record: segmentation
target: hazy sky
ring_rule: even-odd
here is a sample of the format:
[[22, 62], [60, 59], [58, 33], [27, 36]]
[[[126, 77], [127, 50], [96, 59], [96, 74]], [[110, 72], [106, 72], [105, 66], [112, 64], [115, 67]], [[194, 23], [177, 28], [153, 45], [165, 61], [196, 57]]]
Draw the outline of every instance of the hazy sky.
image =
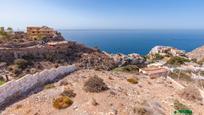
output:
[[204, 0], [0, 0], [0, 26], [9, 26], [22, 29], [29, 25], [33, 25], [37, 26], [46, 25], [56, 28], [61, 29], [204, 29]]

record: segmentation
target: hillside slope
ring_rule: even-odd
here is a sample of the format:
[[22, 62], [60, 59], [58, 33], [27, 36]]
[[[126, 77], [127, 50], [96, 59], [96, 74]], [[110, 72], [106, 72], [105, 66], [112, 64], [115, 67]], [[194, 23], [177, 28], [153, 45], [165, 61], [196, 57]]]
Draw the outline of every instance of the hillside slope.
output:
[[[98, 115], [102, 114], [113, 115], [161, 115], [170, 115], [175, 111], [175, 107], [174, 103], [178, 101], [185, 105], [192, 110], [195, 115], [204, 115], [203, 105], [196, 102], [183, 99], [179, 95], [180, 90], [175, 83], [172, 82], [167, 79], [161, 78], [150, 79], [149, 77], [140, 74], [119, 72], [106, 71], [84, 70], [79, 70], [69, 75], [57, 82], [53, 84], [51, 84], [42, 91], [36, 94], [34, 94], [10, 106], [3, 111], [2, 115], [59, 115]], [[103, 80], [109, 89], [101, 92], [95, 93], [86, 92], [84, 89], [84, 84], [90, 77], [97, 76]], [[56, 99], [66, 88], [73, 90], [71, 101], [72, 99], [73, 103], [70, 107], [60, 110], [53, 107], [53, 100]], [[126, 80], [130, 78], [138, 78], [138, 83], [132, 84]]]
[[197, 59], [197, 61], [202, 61], [200, 60], [204, 59], [204, 46], [200, 46], [202, 47], [199, 47], [188, 53], [187, 54], [190, 58], [195, 59]]

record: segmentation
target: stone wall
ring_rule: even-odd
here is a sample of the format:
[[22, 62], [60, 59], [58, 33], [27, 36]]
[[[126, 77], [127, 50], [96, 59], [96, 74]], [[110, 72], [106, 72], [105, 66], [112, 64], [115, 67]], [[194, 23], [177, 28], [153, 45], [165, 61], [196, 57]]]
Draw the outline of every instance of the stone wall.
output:
[[67, 53], [69, 48], [70, 47], [74, 45], [74, 43], [70, 42], [69, 43], [56, 45], [55, 46], [45, 45], [47, 44], [43, 45], [38, 45], [30, 47], [20, 48], [0, 48], [0, 60], [3, 61], [7, 61], [5, 62], [13, 60], [17, 58], [22, 58], [24, 56], [31, 56], [43, 58], [44, 55], [47, 54], [54, 54], [63, 53]]
[[59, 78], [64, 76], [65, 75], [74, 71], [77, 69], [75, 65], [71, 65], [69, 66], [62, 66], [57, 68], [53, 68], [49, 70], [45, 70], [41, 72], [31, 75], [27, 75], [17, 80], [11, 81], [1, 86], [0, 87], [0, 107], [7, 103], [9, 103], [10, 100], [17, 98], [30, 91], [38, 86], [41, 86], [47, 83], [54, 81], [55, 79], [59, 79]]

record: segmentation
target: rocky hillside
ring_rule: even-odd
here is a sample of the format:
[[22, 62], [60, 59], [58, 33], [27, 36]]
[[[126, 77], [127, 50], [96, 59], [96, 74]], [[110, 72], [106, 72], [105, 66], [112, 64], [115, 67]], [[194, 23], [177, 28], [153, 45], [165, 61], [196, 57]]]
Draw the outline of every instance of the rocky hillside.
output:
[[187, 109], [192, 110], [194, 115], [203, 115], [204, 113], [203, 106], [200, 102], [199, 94], [196, 88], [186, 89], [182, 89], [175, 83], [168, 79], [161, 78], [151, 79], [147, 76], [142, 75], [133, 73], [105, 71], [85, 70], [80, 70], [67, 76], [63, 79], [53, 84], [45, 86], [44, 90], [36, 94], [34, 94], [10, 106], [3, 111], [1, 115], [12, 115], [10, 114], [19, 115], [82, 115], [98, 115], [102, 114], [106, 115], [168, 115], [173, 114], [173, 112], [179, 109]]
[[202, 61], [204, 58], [204, 46], [200, 46], [202, 47], [197, 48], [192, 51], [186, 54], [190, 57], [190, 58], [195, 59], [198, 61]]
[[[50, 63], [59, 64], [56, 66], [60, 66], [64, 64], [77, 64], [78, 70], [53, 83], [45, 85], [43, 89], [38, 92], [30, 92], [30, 95], [11, 105], [9, 105], [2, 111], [2, 115], [68, 115], [66, 114], [75, 115], [120, 115], [169, 115], [182, 110], [193, 112], [193, 115], [204, 115], [204, 109], [204, 66], [198, 64], [187, 56], [185, 52], [169, 46], [155, 46], [146, 57], [135, 53], [127, 55], [121, 54], [109, 54], [96, 49], [88, 48], [80, 44], [76, 44], [71, 47], [66, 55], [60, 55], [60, 58], [53, 55], [54, 62], [50, 61]], [[19, 65], [19, 63], [14, 63], [15, 65]]]

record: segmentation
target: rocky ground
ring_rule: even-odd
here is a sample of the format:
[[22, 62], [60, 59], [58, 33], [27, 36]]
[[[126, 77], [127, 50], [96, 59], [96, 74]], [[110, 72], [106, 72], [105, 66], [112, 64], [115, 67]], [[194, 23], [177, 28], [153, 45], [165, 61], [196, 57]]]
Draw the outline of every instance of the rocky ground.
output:
[[[197, 56], [198, 49], [189, 54], [175, 48], [164, 46], [157, 46], [152, 49], [148, 55], [144, 56], [135, 53], [127, 55], [121, 54], [109, 54], [96, 49], [92, 49], [78, 44], [69, 49], [69, 54], [60, 56], [65, 58], [53, 57], [55, 61], [35, 60], [34, 64], [26, 67], [29, 72], [33, 69], [41, 70], [48, 67], [55, 67], [68, 64], [76, 64], [79, 68], [79, 70], [67, 76], [55, 83], [46, 85], [42, 91], [32, 95], [9, 106], [2, 112], [2, 115], [65, 115], [69, 114], [74, 115], [168, 115], [173, 114], [174, 111], [179, 110], [192, 110], [193, 115], [204, 115], [204, 101], [202, 93], [204, 89], [204, 66], [203, 62], [196, 60], [201, 59], [201, 55]], [[155, 77], [151, 78], [139, 72], [139, 69], [150, 66], [163, 67], [168, 69], [169, 71], [168, 77]], [[18, 65], [18, 67], [23, 67], [21, 59], [20, 63], [12, 63], [13, 66]], [[200, 53], [202, 53], [202, 48], [199, 48]], [[24, 68], [25, 73], [28, 72]], [[192, 77], [196, 76], [196, 80]]]
[[[151, 79], [147, 76], [141, 74], [120, 72], [112, 71], [100, 71], [83, 69], [75, 72], [69, 75], [57, 82], [49, 85], [44, 88], [44, 90], [36, 94], [34, 94], [6, 108], [2, 113], [2, 115], [68, 115], [66, 114], [73, 115], [168, 115], [173, 114], [177, 106], [185, 106], [192, 110], [194, 115], [204, 115], [203, 105], [199, 102], [194, 101], [184, 98], [179, 94], [182, 92], [176, 84], [169, 80], [161, 77]], [[86, 92], [84, 85], [87, 80], [93, 76], [97, 76], [102, 79], [105, 84], [107, 85], [108, 89], [100, 92]], [[69, 107], [62, 109], [56, 109], [53, 105], [53, 101], [61, 95], [66, 89], [70, 89], [74, 91], [69, 96], [73, 102]], [[131, 82], [127, 79], [136, 79], [138, 82]]]
[[188, 56], [192, 58], [198, 60], [196, 61], [201, 61], [202, 62], [203, 61], [204, 63], [204, 52], [203, 54], [204, 50], [204, 46], [202, 46], [200, 47], [195, 49], [191, 52], [187, 53]]

